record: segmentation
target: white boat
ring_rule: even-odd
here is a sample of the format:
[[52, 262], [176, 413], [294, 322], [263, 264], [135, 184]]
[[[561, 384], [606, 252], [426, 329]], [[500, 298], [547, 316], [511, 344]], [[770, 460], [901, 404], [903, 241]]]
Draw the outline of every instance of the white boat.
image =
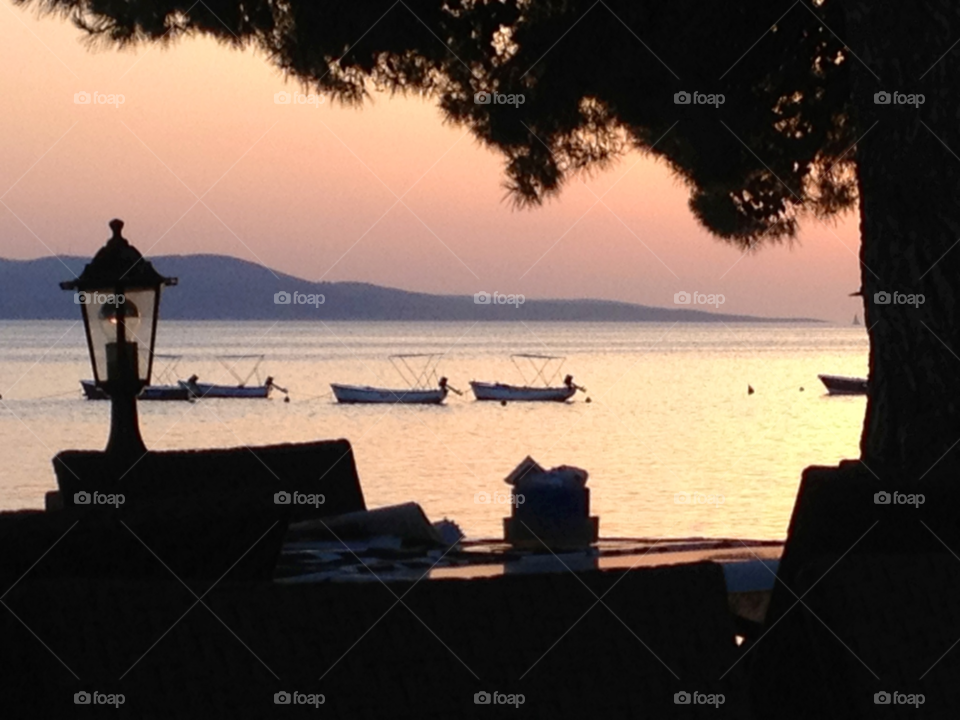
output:
[[[152, 385], [144, 388], [138, 396], [138, 400], [155, 401], [186, 401], [191, 399], [188, 391], [180, 386], [160, 385]], [[109, 400], [109, 395], [92, 380], [80, 380], [84, 396], [89, 400]]]
[[[446, 397], [448, 391], [446, 385], [433, 389], [389, 389], [361, 386], [331, 384], [334, 395], [339, 403], [348, 404], [387, 404], [391, 403], [410, 404], [441, 404]], [[447, 379], [441, 378], [444, 383]]]
[[[521, 402], [566, 402], [579, 390], [586, 390], [573, 382], [573, 376], [568, 374], [560, 387], [549, 385], [559, 374], [565, 360], [563, 357], [525, 354], [515, 354], [511, 358], [526, 383], [526, 377], [520, 362], [526, 361], [533, 367], [535, 374], [533, 382], [539, 379], [543, 386], [530, 384], [520, 385], [474, 381], [469, 383], [477, 401]], [[555, 369], [549, 377], [545, 374], [548, 367], [553, 361], [557, 361]]]
[[820, 374], [818, 377], [827, 389], [829, 394], [836, 395], [865, 395], [868, 391], [868, 379]]
[[[271, 375], [261, 382], [258, 370], [264, 359], [264, 355], [224, 355], [216, 358], [237, 381], [237, 385], [228, 385], [199, 382], [199, 377], [195, 374], [188, 379], [178, 381], [179, 386], [187, 391], [194, 398], [249, 399], [267, 399], [274, 388], [286, 394], [286, 390], [275, 383]], [[256, 360], [250, 372], [244, 377], [235, 372], [234, 367], [238, 361], [247, 359]], [[258, 385], [246, 385], [255, 375]]]
[[185, 381], [179, 381], [180, 386], [194, 398], [243, 398], [252, 399], [256, 398], [265, 399], [269, 397], [270, 391], [273, 386], [272, 379], [268, 377], [266, 382], [262, 385], [252, 386], [236, 386], [220, 385], [198, 382], [195, 375]]
[[[458, 390], [449, 385], [446, 377], [437, 377], [436, 368], [443, 355], [429, 354], [406, 354], [390, 356], [389, 360], [399, 374], [411, 386], [405, 389], [396, 389], [340, 384], [331, 384], [331, 388], [337, 401], [342, 404], [426, 404], [435, 405], [443, 403], [449, 391], [461, 394]], [[422, 360], [422, 368], [418, 370], [410, 366], [414, 359]]]
[[541, 387], [515, 386], [506, 384], [471, 381], [470, 385], [477, 400], [502, 401], [549, 401], [564, 402], [575, 394], [577, 387]]
[[[153, 374], [161, 384], [145, 386], [138, 396], [138, 400], [153, 401], [187, 401], [191, 399], [190, 393], [176, 382], [176, 366], [182, 356], [155, 354], [155, 361], [164, 363], [162, 367]], [[85, 398], [89, 400], [109, 400], [109, 395], [92, 380], [80, 380]]]

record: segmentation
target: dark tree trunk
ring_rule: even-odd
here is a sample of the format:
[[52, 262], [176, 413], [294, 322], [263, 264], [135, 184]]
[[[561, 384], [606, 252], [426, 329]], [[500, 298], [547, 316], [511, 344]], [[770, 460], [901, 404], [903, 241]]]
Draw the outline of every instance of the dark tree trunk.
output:
[[[902, 480], [917, 479], [936, 462], [960, 464], [960, 389], [960, 326], [957, 322], [960, 283], [960, 215], [960, 122], [957, 86], [960, 81], [960, 45], [947, 52], [960, 35], [960, 5], [953, 0], [886, 0], [882, 1], [844, 0], [846, 19], [843, 39], [858, 57], [848, 57], [859, 136], [866, 132], [857, 149], [861, 210], [861, 270], [866, 322], [870, 337], [870, 392], [861, 443], [862, 460], [881, 476], [896, 473]], [[876, 92], [924, 94], [923, 105], [876, 104]], [[880, 292], [924, 295], [923, 305], [881, 304], [874, 295]]]

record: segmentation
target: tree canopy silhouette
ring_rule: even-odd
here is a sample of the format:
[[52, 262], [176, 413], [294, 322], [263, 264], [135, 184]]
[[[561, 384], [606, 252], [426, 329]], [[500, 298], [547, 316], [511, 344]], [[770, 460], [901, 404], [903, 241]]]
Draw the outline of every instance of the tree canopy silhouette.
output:
[[[802, 216], [825, 219], [860, 202], [862, 241], [859, 257], [871, 345], [870, 395], [862, 442], [864, 461], [891, 468], [923, 468], [947, 453], [960, 433], [960, 374], [950, 364], [960, 361], [960, 330], [956, 321], [960, 251], [950, 252], [960, 233], [957, 199], [960, 140], [955, 90], [957, 54], [949, 51], [960, 30], [960, 9], [948, 0], [869, 2], [865, 0], [744, 0], [706, 3], [701, 0], [391, 0], [249, 0], [17, 0], [71, 17], [93, 40], [121, 46], [205, 34], [231, 45], [259, 47], [283, 71], [346, 103], [361, 103], [371, 86], [395, 92], [425, 91], [435, 95], [446, 116], [504, 154], [509, 195], [520, 205], [535, 205], [558, 193], [569, 180], [635, 148], [663, 160], [689, 186], [691, 211], [710, 232], [745, 249], [794, 238]], [[926, 306], [910, 310], [871, 302], [876, 291], [925, 292]], [[924, 107], [883, 106], [873, 96], [883, 90], [926, 93]], [[677, 92], [723, 96], [723, 104], [677, 103]], [[523, 104], [477, 103], [476, 93], [523, 96]]]

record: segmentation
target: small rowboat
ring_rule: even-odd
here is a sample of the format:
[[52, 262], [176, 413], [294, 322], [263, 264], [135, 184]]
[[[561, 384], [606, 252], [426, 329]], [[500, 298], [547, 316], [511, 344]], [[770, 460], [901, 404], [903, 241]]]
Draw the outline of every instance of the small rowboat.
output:
[[[144, 387], [138, 396], [138, 400], [153, 401], [186, 401], [191, 399], [188, 390], [178, 386], [160, 385]], [[87, 380], [80, 381], [86, 400], [109, 400], [109, 395], [93, 381]]]
[[[160, 384], [145, 386], [138, 396], [138, 400], [153, 401], [187, 401], [191, 399], [190, 392], [178, 385], [176, 379], [176, 365], [183, 358], [178, 355], [156, 354], [155, 358], [157, 362], [162, 364], [154, 374]], [[92, 380], [80, 380], [85, 398], [89, 400], [109, 400], [109, 395]]]
[[[460, 394], [461, 392], [449, 385], [446, 377], [437, 377], [437, 367], [443, 355], [431, 354], [406, 354], [389, 356], [389, 360], [397, 372], [411, 386], [405, 389], [395, 389], [339, 384], [330, 384], [337, 401], [342, 404], [405, 404], [438, 405], [443, 403], [449, 391]], [[420, 364], [419, 370], [414, 364]], [[436, 386], [431, 385], [435, 380]]]
[[472, 381], [470, 384], [477, 401], [549, 401], [564, 402], [574, 395], [577, 390], [577, 386], [549, 387], [516, 386], [499, 383], [491, 383]]
[[253, 386], [230, 386], [196, 382], [194, 376], [186, 381], [179, 381], [180, 386], [194, 398], [229, 398], [264, 399], [269, 397], [270, 391], [273, 386], [271, 377], [263, 385]]
[[826, 388], [829, 394], [836, 395], [865, 395], [868, 391], [868, 379], [820, 374], [819, 378]]
[[[187, 379], [178, 381], [179, 385], [191, 394], [192, 398], [251, 399], [267, 399], [274, 388], [286, 394], [287, 390], [276, 384], [270, 375], [261, 382], [258, 370], [264, 359], [264, 355], [224, 355], [217, 358], [220, 363], [237, 381], [237, 385], [227, 385], [199, 382], [196, 373]], [[233, 368], [239, 362], [245, 360], [256, 360], [250, 372], [244, 377], [240, 375]], [[246, 384], [255, 376], [259, 384], [253, 385]]]
[[446, 397], [448, 388], [444, 385], [435, 389], [388, 389], [365, 386], [330, 384], [338, 403], [349, 404], [387, 404], [391, 403], [410, 404], [441, 404]]
[[[573, 376], [568, 374], [564, 379], [562, 386], [551, 386], [550, 382], [558, 376], [565, 360], [563, 357], [525, 354], [517, 354], [510, 357], [527, 384], [521, 386], [499, 383], [471, 381], [470, 385], [477, 401], [498, 401], [502, 403], [517, 401], [522, 402], [566, 402], [579, 390], [586, 390], [573, 382]], [[531, 366], [535, 374], [532, 382], [541, 381], [543, 386], [531, 385], [526, 378]], [[547, 371], [552, 363], [555, 368], [548, 378]], [[523, 371], [527, 366], [527, 374]]]

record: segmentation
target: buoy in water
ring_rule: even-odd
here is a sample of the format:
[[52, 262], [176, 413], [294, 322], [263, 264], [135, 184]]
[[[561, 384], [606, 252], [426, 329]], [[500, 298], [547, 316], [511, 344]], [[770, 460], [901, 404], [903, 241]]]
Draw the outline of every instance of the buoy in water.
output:
[[590, 397], [587, 397], [585, 400], [586, 403], [591, 403], [592, 401]]
[[507, 401], [505, 400], [501, 400], [500, 404], [505, 407], [507, 405]]
[[752, 395], [755, 392], [752, 386], [750, 385], [748, 385], [748, 395]]
[[289, 396], [285, 396], [284, 401], [285, 403], [289, 403], [290, 401], [290, 400]]

